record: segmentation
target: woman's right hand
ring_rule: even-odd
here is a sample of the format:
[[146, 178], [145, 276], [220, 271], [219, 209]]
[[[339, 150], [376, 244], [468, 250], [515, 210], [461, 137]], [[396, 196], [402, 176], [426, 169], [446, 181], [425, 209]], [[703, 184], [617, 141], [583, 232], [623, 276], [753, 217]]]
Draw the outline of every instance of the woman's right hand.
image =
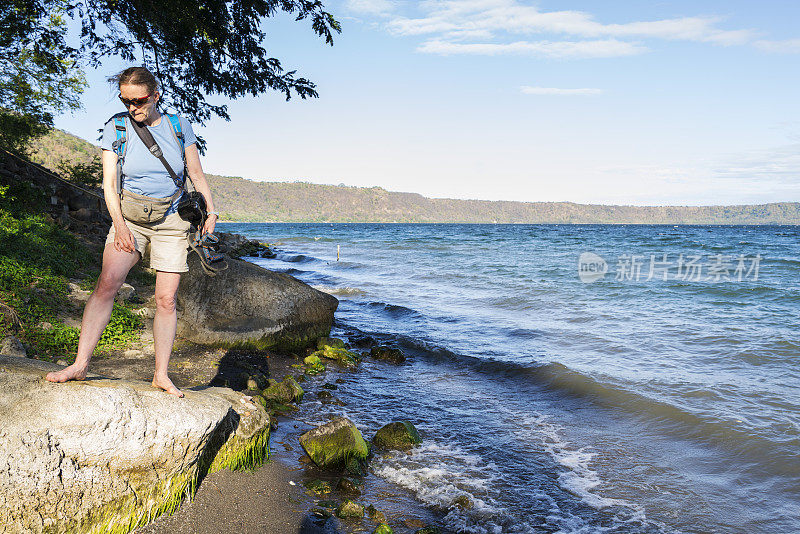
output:
[[118, 226], [115, 222], [115, 232], [114, 245], [116, 250], [132, 253], [136, 250], [133, 235], [133, 234], [124, 222]]

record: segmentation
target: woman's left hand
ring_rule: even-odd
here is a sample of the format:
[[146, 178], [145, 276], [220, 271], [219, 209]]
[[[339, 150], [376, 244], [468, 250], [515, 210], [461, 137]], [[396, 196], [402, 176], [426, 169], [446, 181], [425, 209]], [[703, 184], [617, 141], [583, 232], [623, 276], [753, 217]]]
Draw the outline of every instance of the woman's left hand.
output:
[[214, 232], [215, 225], [217, 221], [217, 214], [211, 214], [207, 216], [207, 217], [201, 233], [203, 234], [212, 233]]

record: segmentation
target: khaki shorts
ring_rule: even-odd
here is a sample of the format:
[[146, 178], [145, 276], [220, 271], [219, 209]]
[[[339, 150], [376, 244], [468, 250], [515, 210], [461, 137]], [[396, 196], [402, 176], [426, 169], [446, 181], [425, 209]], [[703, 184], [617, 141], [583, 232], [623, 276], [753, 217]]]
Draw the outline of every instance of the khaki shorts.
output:
[[[136, 249], [143, 258], [148, 242], [150, 246], [150, 267], [156, 270], [170, 272], [188, 272], [188, 266], [187, 262], [188, 248], [187, 236], [190, 227], [190, 223], [181, 219], [177, 212], [166, 216], [163, 220], [150, 224], [142, 225], [126, 220], [125, 222], [133, 235]], [[113, 223], [106, 239], [106, 245], [114, 243], [115, 231]]]

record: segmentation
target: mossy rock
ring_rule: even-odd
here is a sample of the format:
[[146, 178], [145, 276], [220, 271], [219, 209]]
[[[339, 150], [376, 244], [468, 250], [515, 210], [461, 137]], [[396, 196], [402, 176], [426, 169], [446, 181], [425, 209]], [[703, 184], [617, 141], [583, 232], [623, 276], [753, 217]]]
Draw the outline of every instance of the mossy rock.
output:
[[462, 510], [471, 510], [474, 506], [474, 502], [466, 495], [462, 495], [455, 498], [452, 502], [451, 506], [456, 507]]
[[385, 449], [396, 450], [408, 450], [421, 443], [422, 440], [413, 424], [407, 421], [400, 421], [387, 424], [377, 431], [373, 439], [375, 446]]
[[345, 464], [345, 468], [348, 473], [354, 476], [363, 477], [367, 475], [366, 463], [365, 461], [354, 457], [350, 457]]
[[305, 357], [303, 361], [306, 366], [313, 366], [318, 365], [322, 363], [320, 356], [320, 351], [315, 352], [310, 355]]
[[330, 493], [332, 490], [331, 484], [329, 482], [318, 479], [314, 479], [303, 483], [303, 486], [310, 492], [314, 494], [320, 495]]
[[381, 345], [381, 346], [372, 347], [370, 350], [370, 354], [372, 358], [398, 364], [405, 362], [406, 358], [400, 349], [390, 347]]
[[365, 460], [369, 452], [368, 446], [360, 432], [351, 421], [340, 416], [326, 424], [305, 433], [299, 438], [300, 443], [317, 466], [324, 468], [346, 465], [351, 460]]
[[345, 500], [339, 507], [336, 511], [336, 515], [341, 518], [364, 518], [364, 510], [363, 506], [350, 500]]
[[377, 523], [386, 523], [386, 518], [384, 513], [376, 509], [374, 505], [368, 505], [365, 510], [369, 518], [373, 521]]
[[373, 532], [372, 534], [393, 534], [393, 531], [389, 525], [385, 523], [381, 523]]
[[304, 358], [304, 364], [306, 365], [305, 374], [313, 376], [325, 371], [326, 367], [322, 361], [317, 353], [314, 353]]
[[320, 337], [317, 343], [317, 349], [322, 349], [326, 347], [340, 348], [345, 349], [345, 344], [343, 340], [337, 338], [327, 337]]
[[268, 379], [268, 386], [263, 390], [261, 394], [265, 399], [287, 404], [291, 402], [298, 402], [302, 400], [305, 391], [300, 387], [292, 376], [286, 376], [282, 382], [272, 379]]
[[363, 480], [356, 479], [352, 478], [344, 477], [338, 481], [336, 488], [339, 491], [346, 494], [361, 495], [362, 492]]
[[327, 359], [335, 360], [345, 367], [355, 367], [360, 360], [359, 355], [344, 348], [338, 348], [326, 346], [312, 354]]
[[260, 391], [268, 387], [269, 382], [267, 378], [261, 373], [256, 372], [248, 375], [246, 384], [248, 390], [256, 390]]
[[434, 526], [427, 526], [416, 530], [414, 534], [441, 534], [441, 530], [438, 527]]

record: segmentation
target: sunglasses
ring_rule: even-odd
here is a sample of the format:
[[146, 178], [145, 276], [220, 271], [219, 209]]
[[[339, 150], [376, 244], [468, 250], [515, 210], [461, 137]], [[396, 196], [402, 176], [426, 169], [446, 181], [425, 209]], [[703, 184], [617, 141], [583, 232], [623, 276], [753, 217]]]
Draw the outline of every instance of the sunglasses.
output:
[[128, 99], [127, 98], [123, 98], [121, 94], [119, 96], [120, 101], [127, 107], [132, 106], [139, 107], [145, 104], [155, 93], [152, 93], [144, 97]]

